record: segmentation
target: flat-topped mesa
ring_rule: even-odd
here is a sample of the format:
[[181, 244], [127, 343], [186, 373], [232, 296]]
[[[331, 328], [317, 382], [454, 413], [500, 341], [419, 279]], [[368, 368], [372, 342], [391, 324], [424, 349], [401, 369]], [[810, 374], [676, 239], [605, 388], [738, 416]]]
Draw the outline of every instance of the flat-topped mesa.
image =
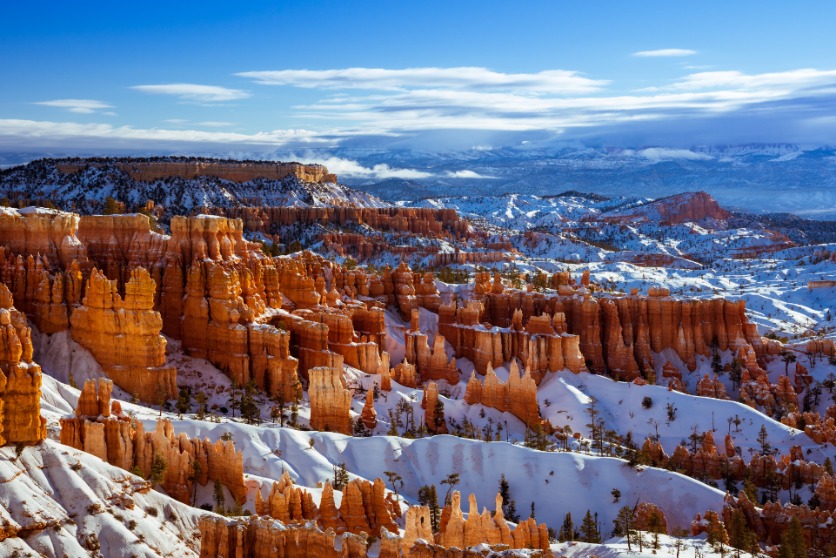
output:
[[[294, 176], [303, 182], [316, 183], [337, 183], [337, 177], [321, 165], [292, 162], [201, 160], [153, 160], [129, 159], [112, 162], [118, 168], [129, 175], [133, 180], [149, 182], [171, 177], [177, 177], [185, 179], [192, 179], [203, 176], [214, 177], [239, 183], [245, 182], [261, 178], [271, 180], [281, 180], [290, 176]], [[57, 171], [67, 174], [74, 173], [86, 168], [111, 164], [111, 161], [81, 160], [83, 161], [61, 160], [56, 162]]]
[[313, 430], [336, 432], [349, 435], [352, 433], [350, 414], [350, 410], [352, 398], [351, 391], [345, 388], [343, 375], [342, 362], [339, 367], [314, 367], [309, 370], [309, 385], [308, 392], [310, 400], [311, 412], [310, 423]]
[[161, 396], [170, 399], [176, 397], [176, 369], [165, 366], [165, 338], [161, 335], [162, 321], [159, 312], [153, 310], [155, 286], [147, 271], [142, 267], [132, 270], [130, 279], [125, 285], [124, 299], [117, 293], [115, 281], [108, 280], [106, 276], [96, 269], [92, 270], [82, 304], [74, 310], [71, 319], [71, 332], [73, 339], [91, 352], [107, 375], [121, 388], [147, 402], [157, 401]]
[[118, 402], [110, 399], [112, 384], [110, 380], [98, 379], [85, 382], [74, 416], [61, 418], [60, 442], [98, 457], [104, 461], [147, 478], [151, 474], [155, 460], [162, 459], [166, 465], [161, 484], [166, 493], [181, 502], [191, 504], [194, 495], [195, 481], [203, 486], [216, 480], [228, 488], [236, 502], [243, 503], [246, 497], [246, 489], [243, 476], [243, 453], [235, 451], [233, 441], [218, 440], [215, 444], [206, 439], [191, 439], [184, 432], [177, 435], [168, 419], [159, 419], [153, 432], [145, 432], [143, 424], [124, 414]]
[[521, 420], [531, 429], [542, 425], [537, 398], [537, 386], [532, 377], [528, 367], [521, 378], [516, 360], [512, 360], [509, 376], [509, 381], [505, 383], [501, 382], [489, 364], [484, 381], [480, 382], [474, 372], [467, 384], [464, 400], [469, 404], [481, 404], [487, 407], [493, 408], [501, 412], [509, 412]]
[[25, 315], [14, 308], [12, 294], [5, 285], [0, 284], [0, 446], [7, 444], [35, 444], [46, 438], [46, 421], [40, 416], [40, 405], [42, 376], [41, 367], [32, 360], [33, 349], [31, 341], [31, 334]]

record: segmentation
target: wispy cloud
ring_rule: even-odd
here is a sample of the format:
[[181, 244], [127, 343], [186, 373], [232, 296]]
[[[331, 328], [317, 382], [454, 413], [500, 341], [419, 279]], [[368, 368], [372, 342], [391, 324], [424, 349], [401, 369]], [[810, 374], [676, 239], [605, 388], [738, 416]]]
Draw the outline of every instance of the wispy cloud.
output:
[[794, 91], [804, 88], [836, 84], [836, 70], [820, 70], [808, 68], [779, 72], [772, 72], [757, 74], [748, 74], [738, 71], [713, 71], [693, 73], [665, 88], [656, 89], [699, 90], [723, 88], [741, 90], [765, 90]]
[[633, 56], [640, 57], [682, 57], [696, 55], [697, 51], [689, 49], [668, 48], [666, 49], [662, 49], [638, 51], [633, 53]]
[[356, 161], [338, 157], [323, 158], [314, 154], [293, 154], [286, 158], [305, 164], [310, 163], [322, 163], [332, 172], [341, 177], [383, 179], [391, 178], [412, 179], [420, 179], [432, 177], [432, 173], [406, 168], [393, 168], [386, 164], [378, 164], [371, 167], [365, 167]]
[[465, 169], [466, 170], [450, 171], [445, 172], [445, 176], [449, 178], [470, 179], [494, 179], [497, 177], [486, 175], [482, 175], [474, 171]]
[[158, 94], [175, 96], [187, 101], [210, 103], [219, 102], [226, 102], [248, 98], [252, 95], [247, 91], [239, 89], [234, 89], [220, 86], [182, 83], [174, 83], [170, 84], [144, 85], [131, 86], [131, 89], [150, 94]]
[[626, 150], [624, 154], [634, 154], [645, 158], [655, 162], [680, 159], [687, 160], [709, 160], [714, 159], [710, 155], [693, 151], [688, 149], [665, 148], [659, 147], [642, 149], [638, 151]]
[[354, 68], [323, 70], [287, 70], [239, 72], [235, 75], [252, 79], [258, 84], [290, 86], [304, 88], [391, 90], [438, 87], [464, 89], [518, 90], [532, 93], [571, 94], [589, 93], [600, 90], [609, 81], [592, 79], [573, 71], [561, 70], [547, 70], [535, 73], [502, 73], [479, 67], [465, 67], [445, 68], [424, 67], [404, 69]]
[[116, 142], [172, 142], [182, 144], [199, 144], [203, 143], [284, 146], [290, 144], [321, 144], [332, 143], [334, 137], [339, 137], [339, 132], [326, 134], [307, 130], [276, 130], [249, 134], [230, 132], [183, 129], [138, 128], [129, 126], [113, 126], [108, 124], [90, 123], [40, 121], [17, 119], [0, 119], [0, 145], [5, 144], [14, 145], [18, 143], [25, 145], [36, 143], [55, 145], [70, 139], [91, 143], [112, 145]]
[[[41, 101], [33, 103], [40, 105], [65, 109], [71, 112], [81, 114], [91, 114], [106, 109], [114, 108], [113, 106], [102, 101], [87, 99], [56, 99], [58, 100]], [[116, 113], [108, 112], [105, 115], [113, 115]]]

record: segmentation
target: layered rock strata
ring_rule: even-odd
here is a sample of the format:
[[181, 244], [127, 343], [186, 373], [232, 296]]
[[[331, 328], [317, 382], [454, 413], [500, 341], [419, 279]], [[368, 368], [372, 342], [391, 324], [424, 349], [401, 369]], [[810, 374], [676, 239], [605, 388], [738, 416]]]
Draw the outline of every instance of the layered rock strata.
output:
[[482, 382], [473, 374], [467, 384], [464, 400], [469, 404], [480, 404], [504, 412], [509, 412], [525, 423], [528, 427], [533, 428], [542, 423], [537, 400], [537, 386], [531, 375], [530, 371], [527, 367], [521, 378], [516, 360], [512, 360], [508, 382], [504, 383], [500, 381], [489, 363], [487, 372]]
[[161, 485], [167, 494], [184, 503], [193, 503], [196, 483], [204, 486], [216, 480], [228, 488], [236, 502], [243, 503], [246, 497], [243, 473], [243, 453], [236, 452], [232, 441], [220, 440], [213, 443], [208, 440], [191, 439], [184, 433], [176, 434], [168, 419], [159, 419], [153, 432], [145, 432], [142, 422], [133, 420], [122, 412], [118, 402], [109, 400], [112, 386], [109, 380], [87, 380], [82, 390], [75, 416], [60, 419], [61, 426], [60, 439], [61, 443], [92, 454], [109, 463], [129, 471], [135, 471], [147, 478], [151, 475], [155, 462], [161, 460], [165, 465]]
[[144, 268], [136, 268], [131, 273], [131, 278], [125, 285], [125, 296], [121, 298], [116, 289], [116, 281], [112, 282], [96, 269], [91, 273], [83, 303], [72, 312], [71, 331], [73, 339], [91, 352], [107, 374], [119, 387], [145, 401], [157, 403], [161, 399], [170, 399], [176, 397], [176, 369], [165, 366], [165, 338], [161, 335], [162, 321], [159, 312], [153, 310], [155, 283]]
[[12, 294], [5, 285], [0, 284], [0, 445], [9, 444], [34, 444], [46, 439], [46, 421], [40, 414], [40, 405], [42, 376], [41, 367], [32, 360], [33, 349], [31, 341], [31, 333], [25, 315], [14, 308]]
[[342, 367], [316, 367], [309, 370], [309, 385], [308, 392], [310, 400], [311, 412], [310, 424], [314, 430], [337, 432], [348, 435], [352, 433], [350, 410], [352, 398], [351, 391], [345, 388]]

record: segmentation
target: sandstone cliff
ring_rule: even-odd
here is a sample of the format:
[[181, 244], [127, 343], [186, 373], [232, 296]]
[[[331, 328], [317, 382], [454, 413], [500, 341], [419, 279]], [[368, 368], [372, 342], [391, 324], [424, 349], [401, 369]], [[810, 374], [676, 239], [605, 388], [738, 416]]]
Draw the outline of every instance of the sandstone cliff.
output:
[[39, 365], [32, 360], [33, 349], [30, 332], [25, 315], [14, 308], [11, 292], [4, 285], [0, 284], [0, 444], [31, 444], [40, 442], [46, 438], [46, 422], [40, 415], [40, 406], [42, 373]]

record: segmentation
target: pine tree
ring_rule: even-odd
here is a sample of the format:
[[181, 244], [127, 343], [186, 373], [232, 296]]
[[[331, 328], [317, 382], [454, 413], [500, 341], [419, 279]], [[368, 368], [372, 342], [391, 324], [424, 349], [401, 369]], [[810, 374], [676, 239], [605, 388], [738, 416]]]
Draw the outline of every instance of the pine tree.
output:
[[206, 393], [202, 391], [197, 391], [199, 392], [195, 395], [195, 399], [197, 403], [197, 407], [196, 418], [199, 420], [204, 420], [206, 415], [207, 409], [207, 397]]
[[180, 388], [176, 405], [176, 406], [181, 419], [182, 415], [188, 413], [191, 407], [191, 389], [185, 386]]
[[580, 529], [581, 537], [580, 537], [582, 541], [590, 543], [600, 543], [601, 539], [596, 520], [594, 518], [589, 509], [587, 511], [582, 521]]
[[729, 526], [729, 544], [736, 549], [736, 557], [740, 558], [740, 550], [747, 551], [751, 549], [755, 541], [755, 535], [748, 527], [745, 516], [741, 510], [735, 509], [732, 513], [731, 520]]
[[418, 500], [420, 505], [427, 506], [430, 511], [430, 521], [433, 532], [437, 532], [440, 526], [441, 510], [439, 506], [436, 487], [433, 485], [424, 485], [418, 489]]
[[762, 425], [759, 431], [757, 438], [758, 443], [761, 447], [761, 455], [767, 455], [771, 453], [772, 449], [771, 445], [768, 441], [768, 433], [766, 429], [765, 425]]
[[194, 459], [192, 465], [192, 474], [190, 477], [193, 483], [193, 489], [192, 502], [191, 504], [194, 508], [196, 501], [196, 494], [197, 490], [198, 482], [202, 473], [202, 467], [198, 459]]
[[260, 410], [255, 400], [255, 396], [257, 392], [257, 388], [252, 381], [247, 383], [242, 392], [238, 404], [241, 417], [249, 424], [257, 424], [260, 420]]
[[562, 542], [571, 541], [575, 540], [575, 531], [572, 516], [568, 511], [564, 518], [564, 520], [559, 533], [559, 541]]
[[517, 514], [515, 501], [510, 497], [510, 486], [503, 472], [501, 476], [500, 481], [499, 493], [503, 500], [502, 509], [504, 517], [508, 520], [515, 523], [519, 523], [519, 515]]
[[445, 505], [449, 504], [451, 500], [451, 493], [456, 485], [458, 485], [460, 481], [460, 475], [457, 473], [452, 473], [445, 478], [445, 479], [441, 481], [441, 484], [449, 485], [445, 495], [444, 502]]
[[631, 534], [633, 522], [633, 509], [629, 506], [625, 506], [620, 508], [614, 522], [613, 536], [625, 536], [626, 538], [628, 548], [628, 552], [632, 552], [631, 545]]
[[341, 463], [333, 466], [333, 480], [332, 485], [335, 490], [342, 491], [344, 487], [348, 484], [349, 480], [349, 475], [345, 463]]
[[802, 527], [798, 517], [793, 517], [787, 530], [783, 533], [781, 541], [781, 547], [779, 556], [786, 556], [789, 558], [807, 558], [807, 549]]
[[214, 485], [214, 491], [213, 498], [215, 503], [215, 507], [214, 511], [219, 514], [224, 515], [226, 510], [225, 505], [225, 497], [224, 488], [219, 479], [216, 479]]
[[167, 464], [164, 458], [157, 454], [153, 459], [152, 464], [151, 471], [149, 479], [154, 486], [158, 485], [162, 483], [167, 468]]

